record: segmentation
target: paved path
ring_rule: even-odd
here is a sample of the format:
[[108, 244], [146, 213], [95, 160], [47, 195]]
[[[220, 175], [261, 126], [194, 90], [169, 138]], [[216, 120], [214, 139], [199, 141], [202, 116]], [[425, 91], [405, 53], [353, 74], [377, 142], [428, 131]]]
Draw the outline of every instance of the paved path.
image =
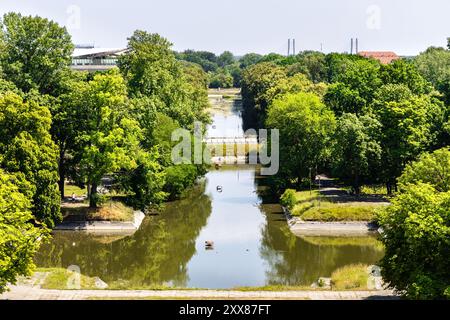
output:
[[152, 298], [177, 298], [200, 299], [210, 298], [225, 299], [299, 299], [324, 300], [350, 300], [373, 299], [393, 299], [398, 298], [389, 291], [289, 291], [243, 291], [209, 290], [61, 290], [29, 289], [23, 290], [15, 288], [13, 290], [0, 296], [1, 299], [22, 300], [83, 300], [91, 298], [123, 298], [127, 299]]
[[174, 298], [201, 299], [294, 299], [329, 300], [350, 300], [373, 299], [399, 299], [390, 291], [324, 291], [320, 290], [296, 291], [250, 291], [216, 290], [52, 290], [42, 289], [38, 286], [22, 285], [10, 287], [10, 291], [0, 295], [0, 299], [17, 300], [83, 300], [92, 298], [111, 299], [117, 298], [130, 299], [155, 298], [169, 299]]

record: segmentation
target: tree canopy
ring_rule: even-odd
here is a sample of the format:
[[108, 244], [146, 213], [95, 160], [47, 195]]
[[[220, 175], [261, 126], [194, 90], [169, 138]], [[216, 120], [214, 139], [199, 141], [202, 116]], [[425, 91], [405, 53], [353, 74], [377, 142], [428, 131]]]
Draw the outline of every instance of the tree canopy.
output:
[[408, 166], [400, 178], [401, 184], [400, 193], [393, 199], [392, 204], [379, 214], [379, 221], [383, 229], [383, 235], [382, 240], [386, 248], [385, 256], [381, 262], [383, 279], [393, 288], [414, 299], [430, 299], [450, 297], [450, 263], [448, 257], [450, 249], [450, 219], [449, 214], [450, 194], [446, 179], [446, 174], [450, 169], [449, 164], [450, 150], [442, 149], [429, 154], [425, 154], [417, 161]]
[[53, 94], [57, 91], [60, 79], [63, 75], [63, 69], [69, 66], [71, 61], [71, 55], [74, 47], [69, 34], [65, 28], [50, 20], [36, 16], [23, 16], [18, 13], [6, 13], [1, 21], [0, 28], [0, 65], [6, 78], [15, 83], [17, 87], [25, 92], [36, 89], [45, 94]]

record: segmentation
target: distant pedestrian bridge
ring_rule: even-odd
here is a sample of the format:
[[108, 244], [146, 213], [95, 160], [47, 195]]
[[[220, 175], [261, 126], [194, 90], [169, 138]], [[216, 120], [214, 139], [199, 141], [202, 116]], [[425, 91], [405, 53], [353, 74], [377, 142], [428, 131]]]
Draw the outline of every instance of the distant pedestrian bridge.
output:
[[207, 137], [203, 139], [203, 143], [204, 142], [208, 145], [232, 144], [258, 144], [258, 138], [255, 136], [242, 136], [238, 137]]

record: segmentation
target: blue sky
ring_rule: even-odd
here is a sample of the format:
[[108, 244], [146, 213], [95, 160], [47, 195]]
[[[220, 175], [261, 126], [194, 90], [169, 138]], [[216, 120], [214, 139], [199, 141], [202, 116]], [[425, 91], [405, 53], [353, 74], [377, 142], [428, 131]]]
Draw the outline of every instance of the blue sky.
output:
[[430, 46], [444, 46], [450, 33], [450, 0], [444, 0], [282, 0], [231, 0], [223, 1], [201, 0], [149, 0], [145, 1], [131, 0], [123, 1], [99, 0], [0, 0], [0, 13], [12, 11], [28, 14], [44, 16], [68, 27], [75, 43], [94, 43], [99, 47], [122, 47], [126, 45], [126, 39], [136, 28], [158, 33], [168, 38], [174, 45], [175, 50], [191, 49], [212, 51], [218, 53], [229, 50], [238, 55], [250, 52], [267, 53], [272, 52], [287, 53], [287, 38], [296, 38], [297, 51], [306, 49], [320, 50], [321, 44], [324, 52], [342, 52], [350, 50], [350, 38], [358, 36], [360, 50], [390, 50], [402, 55], [415, 55]]

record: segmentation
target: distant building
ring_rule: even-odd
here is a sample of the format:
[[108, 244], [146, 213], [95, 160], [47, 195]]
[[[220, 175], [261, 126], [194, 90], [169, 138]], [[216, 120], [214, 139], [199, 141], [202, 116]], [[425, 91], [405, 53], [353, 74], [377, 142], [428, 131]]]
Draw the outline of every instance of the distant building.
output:
[[119, 48], [95, 48], [94, 46], [86, 45], [81, 45], [76, 47], [72, 55], [72, 64], [71, 68], [74, 70], [83, 71], [105, 71], [111, 69], [117, 65], [118, 57], [128, 51], [127, 49]]
[[377, 60], [381, 63], [384, 64], [388, 64], [392, 62], [393, 61], [400, 59], [400, 58], [396, 53], [388, 51], [361, 51], [357, 53], [360, 54], [358, 55], [368, 58], [372, 58]]

